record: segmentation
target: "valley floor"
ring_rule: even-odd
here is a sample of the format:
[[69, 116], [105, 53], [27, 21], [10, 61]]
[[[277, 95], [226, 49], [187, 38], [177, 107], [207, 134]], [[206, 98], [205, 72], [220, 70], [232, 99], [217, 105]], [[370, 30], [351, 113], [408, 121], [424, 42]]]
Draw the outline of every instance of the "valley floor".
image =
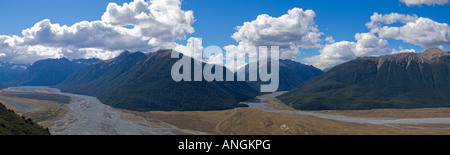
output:
[[[21, 88], [11, 88], [0, 92], [0, 100], [9, 104], [8, 108], [12, 109], [39, 122], [44, 126], [49, 127], [52, 134], [98, 134], [102, 135], [115, 134], [198, 134], [251, 135], [391, 135], [428, 135], [443, 134], [450, 135], [450, 108], [404, 109], [384, 109], [360, 111], [318, 111], [310, 112], [294, 110], [274, 98], [282, 92], [260, 96], [256, 99], [242, 104], [248, 104], [250, 108], [242, 108], [219, 111], [195, 111], [183, 112], [175, 111], [165, 112], [161, 111], [145, 112], [139, 112], [117, 109], [101, 104], [97, 99], [87, 96], [62, 93], [55, 89], [40, 87], [23, 87]], [[10, 93], [19, 91], [25, 93], [45, 93], [71, 96], [71, 103], [62, 103], [58, 100], [54, 101], [49, 101], [11, 96]]]
[[234, 110], [201, 112], [203, 111], [187, 112], [130, 112], [150, 120], [154, 119], [174, 125], [181, 128], [206, 132], [211, 134], [238, 135], [437, 135], [450, 135], [450, 112], [450, 108], [412, 109], [384, 109], [365, 111], [320, 111], [308, 112], [295, 110], [280, 102], [275, 96], [281, 93], [260, 96], [256, 99], [242, 104], [249, 104], [251, 108], [239, 108]]

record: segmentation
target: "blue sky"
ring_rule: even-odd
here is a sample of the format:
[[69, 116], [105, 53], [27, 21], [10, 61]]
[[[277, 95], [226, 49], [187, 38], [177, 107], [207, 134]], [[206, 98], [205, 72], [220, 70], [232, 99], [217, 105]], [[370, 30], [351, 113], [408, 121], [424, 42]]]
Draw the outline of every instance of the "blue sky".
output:
[[[322, 34], [318, 43], [322, 47], [308, 48], [300, 48], [300, 54], [294, 59], [302, 62], [309, 63], [304, 59], [321, 54], [319, 51], [328, 44], [324, 38], [331, 36], [337, 42], [343, 41], [356, 42], [355, 38], [355, 34], [360, 33], [367, 33], [371, 30], [365, 24], [371, 21], [371, 16], [376, 12], [383, 15], [394, 13], [409, 15], [416, 15], [420, 17], [428, 18], [437, 23], [447, 24], [450, 23], [450, 5], [447, 3], [443, 5], [408, 5], [398, 0], [342, 0], [338, 1], [334, 0], [183, 0], [181, 4], [181, 9], [185, 11], [192, 10], [195, 18], [195, 23], [191, 25], [195, 30], [194, 34], [186, 32], [186, 39], [175, 39], [174, 42], [181, 44], [186, 44], [189, 37], [203, 38], [203, 46], [216, 45], [222, 47], [229, 45], [237, 45], [238, 41], [231, 37], [237, 30], [235, 28], [242, 25], [246, 22], [254, 21], [259, 15], [266, 14], [274, 18], [287, 14], [288, 11], [294, 8], [309, 9], [315, 12], [314, 23], [318, 30]], [[16, 35], [23, 38], [22, 30], [33, 27], [37, 23], [46, 19], [50, 20], [51, 24], [57, 24], [71, 26], [82, 21], [86, 21], [90, 22], [100, 20], [110, 2], [116, 3], [120, 6], [124, 3], [128, 3], [133, 0], [25, 0], [21, 1], [13, 0], [1, 0], [0, 5], [0, 35], [11, 36]], [[382, 38], [388, 41], [389, 49], [395, 49], [399, 50], [400, 46], [405, 49], [413, 49], [417, 52], [423, 51], [423, 47], [400, 39], [388, 38]], [[444, 43], [441, 47], [449, 51], [450, 46]], [[399, 23], [395, 23], [388, 26], [402, 26], [405, 24]], [[374, 33], [377, 38], [379, 33]], [[46, 44], [45, 46], [54, 46]], [[2, 50], [0, 47], [0, 54]]]
[[13, 0], [0, 0], [0, 20], [2, 20], [2, 24], [0, 24], [0, 34], [5, 35], [21, 35], [22, 30], [31, 27], [36, 23], [45, 19], [49, 19], [56, 23], [67, 25], [71, 25], [84, 20], [89, 21], [100, 20], [100, 18], [105, 11], [109, 2], [115, 2], [119, 4], [131, 1], [129, 0], [118, 0], [114, 1], [108, 0], [19, 0], [21, 1]]
[[[415, 6], [409, 7], [397, 0], [334, 0], [237, 0], [214, 0], [206, 2], [203, 0], [185, 0], [183, 3], [183, 8], [193, 10], [197, 20], [194, 26], [197, 32], [191, 36], [203, 38], [203, 45], [217, 45], [224, 46], [230, 44], [236, 44], [236, 41], [230, 37], [236, 30], [234, 28], [241, 25], [245, 22], [254, 20], [259, 14], [267, 14], [274, 17], [278, 17], [286, 13], [290, 9], [296, 7], [306, 9], [312, 9], [317, 15], [315, 20], [321, 32], [324, 32], [326, 36], [332, 36], [337, 41], [346, 41], [344, 40], [354, 41], [354, 34], [369, 31], [365, 25], [365, 23], [370, 21], [370, 16], [375, 12], [382, 14], [388, 14], [394, 12], [404, 14], [415, 14], [421, 17], [427, 17], [441, 23], [450, 23], [450, 5], [442, 6], [438, 5], [434, 6]], [[392, 48], [402, 47], [415, 49], [420, 52], [424, 49], [419, 46], [391, 39], [388, 45]], [[305, 53], [295, 60], [302, 61], [303, 58], [318, 54], [317, 49], [304, 49]]]

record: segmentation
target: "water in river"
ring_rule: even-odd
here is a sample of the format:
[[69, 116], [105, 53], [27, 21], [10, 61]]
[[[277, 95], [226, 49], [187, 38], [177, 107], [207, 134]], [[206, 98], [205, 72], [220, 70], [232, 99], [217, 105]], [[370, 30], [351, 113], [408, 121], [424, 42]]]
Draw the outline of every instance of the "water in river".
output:
[[69, 96], [73, 99], [69, 104], [62, 107], [68, 111], [64, 116], [57, 119], [45, 123], [50, 125], [50, 132], [54, 135], [168, 135], [191, 134], [206, 134], [201, 132], [181, 129], [178, 128], [169, 124], [158, 122], [148, 122], [140, 116], [129, 116], [132, 114], [127, 114], [126, 118], [123, 112], [119, 110], [103, 104], [95, 97], [65, 93], [61, 93], [58, 89], [43, 87], [11, 87], [4, 90], [18, 92], [27, 92], [31, 93], [35, 92], [42, 93], [59, 94]]

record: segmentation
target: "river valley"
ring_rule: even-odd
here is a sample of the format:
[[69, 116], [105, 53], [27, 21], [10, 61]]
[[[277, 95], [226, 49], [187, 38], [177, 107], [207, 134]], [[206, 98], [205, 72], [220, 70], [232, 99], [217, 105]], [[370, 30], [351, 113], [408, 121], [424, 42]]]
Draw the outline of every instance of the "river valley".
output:
[[43, 123], [48, 124], [51, 134], [56, 135], [169, 135], [192, 134], [205, 134], [201, 132], [181, 129], [169, 124], [161, 122], [149, 122], [142, 118], [131, 114], [124, 113], [120, 110], [108, 106], [101, 103], [97, 98], [83, 95], [79, 95], [61, 92], [57, 89], [45, 87], [11, 87], [4, 90], [6, 91], [32, 93], [44, 93], [64, 95], [68, 96], [73, 100], [68, 104], [61, 107], [68, 111], [64, 116], [54, 120], [49, 120]]

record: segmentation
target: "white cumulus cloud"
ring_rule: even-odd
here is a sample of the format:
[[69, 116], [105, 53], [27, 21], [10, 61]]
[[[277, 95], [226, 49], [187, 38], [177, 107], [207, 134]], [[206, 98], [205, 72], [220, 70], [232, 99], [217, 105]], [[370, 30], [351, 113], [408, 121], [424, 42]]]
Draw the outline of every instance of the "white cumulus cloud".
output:
[[181, 9], [181, 2], [178, 0], [152, 0], [148, 1], [140, 0], [135, 1], [121, 5], [110, 3], [107, 8], [100, 21], [82, 21], [70, 26], [53, 23], [48, 19], [42, 20], [31, 27], [22, 31], [22, 36], [10, 36], [0, 35], [0, 52], [5, 54], [0, 60], [19, 63], [31, 63], [37, 60], [47, 58], [57, 58], [66, 57], [70, 59], [95, 57], [103, 59], [107, 59], [117, 55], [124, 50], [148, 52], [153, 52], [160, 48], [174, 48], [179, 45], [174, 42], [176, 40], [184, 40], [187, 33], [193, 33], [195, 29], [191, 26], [195, 21], [192, 11], [186, 11]]
[[357, 40], [354, 50], [355, 55], [359, 57], [361, 56], [365, 56], [377, 53], [386, 53], [390, 52], [390, 49], [388, 48], [388, 44], [387, 40], [378, 38], [374, 34], [370, 33], [357, 33], [355, 36], [355, 40]]
[[335, 43], [335, 41], [333, 37], [332, 36], [328, 36], [325, 38], [325, 42], [326, 41], [329, 43]]
[[132, 30], [121, 27], [115, 27], [100, 21], [95, 21], [91, 22], [83, 21], [70, 26], [55, 24], [53, 24], [47, 19], [37, 23], [31, 28], [22, 31], [24, 42], [21, 44], [30, 45], [40, 45], [54, 47], [79, 48], [98, 48], [111, 51], [116, 50], [142, 50], [148, 47], [148, 41], [145, 40]]
[[408, 6], [419, 6], [424, 5], [424, 4], [429, 6], [440, 5], [444, 5], [450, 2], [448, 1], [450, 0], [400, 0], [400, 2], [402, 2], [406, 4]]
[[381, 39], [370, 33], [356, 33], [355, 38], [356, 42], [342, 41], [330, 44], [325, 45], [322, 49], [319, 50], [320, 54], [316, 56], [305, 58], [305, 60], [316, 67], [323, 69], [335, 66], [340, 64], [354, 59], [358, 57], [368, 56], [379, 53], [390, 53], [393, 51], [388, 48], [388, 44], [387, 40]]
[[[425, 49], [438, 47], [443, 44], [450, 45], [450, 26], [446, 23], [439, 23], [431, 19], [423, 17], [418, 17], [415, 15], [406, 15], [394, 13], [383, 15], [376, 13], [371, 17], [371, 21], [366, 24], [366, 25], [370, 30], [371, 33], [377, 33], [380, 38], [401, 40], [406, 42], [421, 46]], [[402, 23], [404, 26], [389, 26], [395, 23]]]
[[417, 52], [413, 49], [404, 49], [400, 48], [400, 50], [392, 49], [392, 50], [391, 54], [406, 53], [413, 53]]
[[181, 53], [188, 56], [193, 58], [199, 61], [203, 61], [203, 54], [204, 48], [202, 44], [202, 40], [203, 39], [199, 38], [192, 37], [187, 40], [187, 45], [177, 45], [173, 50]]
[[136, 0], [128, 4], [126, 2], [122, 7], [114, 3], [110, 3], [102, 17], [102, 22], [116, 26], [127, 26], [132, 25], [134, 28], [144, 39], [149, 40], [149, 44], [155, 46], [159, 46], [162, 44], [166, 44], [178, 39], [186, 39], [185, 33], [193, 33], [194, 29], [191, 25], [195, 22], [193, 12], [191, 11], [185, 11], [181, 9], [181, 4], [180, 0], [151, 0], [150, 3], [143, 0]]
[[419, 16], [415, 15], [406, 15], [397, 13], [393, 13], [382, 15], [384, 14], [379, 14], [376, 12], [370, 17], [371, 21], [365, 24], [370, 29], [374, 29], [384, 26], [381, 24], [386, 24], [388, 25], [393, 24], [399, 22], [404, 24], [409, 22], [413, 22], [417, 20]]
[[[232, 36], [239, 44], [240, 48], [244, 48], [249, 46], [253, 46], [257, 47], [262, 46], [280, 46], [280, 57], [283, 59], [291, 59], [297, 57], [299, 54], [299, 48], [313, 48], [320, 47], [320, 36], [324, 34], [319, 31], [314, 21], [316, 15], [313, 10], [304, 10], [300, 8], [293, 8], [283, 15], [279, 17], [275, 17], [265, 14], [259, 15], [254, 21], [246, 22], [243, 25], [236, 28], [237, 31]], [[231, 45], [225, 48], [236, 48], [235, 45]]]
[[306, 61], [318, 68], [323, 69], [330, 67], [336, 66], [337, 65], [354, 59], [356, 56], [354, 52], [355, 46], [356, 43], [347, 41], [342, 41], [331, 44], [329, 44], [325, 46], [320, 50], [319, 49], [320, 55], [315, 56], [307, 58], [305, 58]]

